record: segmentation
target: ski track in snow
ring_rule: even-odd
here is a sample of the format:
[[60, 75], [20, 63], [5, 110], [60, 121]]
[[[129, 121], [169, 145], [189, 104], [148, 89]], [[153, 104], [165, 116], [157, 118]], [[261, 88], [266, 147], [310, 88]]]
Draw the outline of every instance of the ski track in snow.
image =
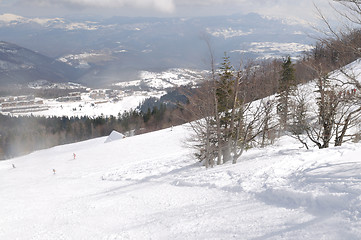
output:
[[[188, 128], [181, 126], [175, 128], [127, 138], [104, 144], [106, 137], [83, 142], [55, 147], [11, 160], [0, 162], [0, 239], [102, 239], [107, 240], [132, 239], [361, 239], [361, 163], [359, 159], [361, 152], [361, 144], [347, 144], [342, 147], [319, 150], [315, 149], [307, 150], [299, 148], [300, 144], [287, 137], [280, 138], [275, 145], [260, 149], [252, 149], [244, 153], [236, 165], [227, 164], [206, 170], [194, 161], [191, 150], [184, 144], [190, 133]], [[56, 168], [56, 175], [51, 170]], [[73, 153], [77, 156], [74, 160]]]

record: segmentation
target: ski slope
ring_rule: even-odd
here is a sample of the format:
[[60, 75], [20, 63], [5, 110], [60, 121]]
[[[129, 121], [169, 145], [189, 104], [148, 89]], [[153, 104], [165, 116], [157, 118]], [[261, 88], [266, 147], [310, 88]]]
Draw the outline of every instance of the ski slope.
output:
[[185, 145], [191, 134], [186, 125], [105, 143], [105, 137], [78, 143], [56, 147], [0, 163], [0, 240], [25, 239], [100, 239], [109, 240], [132, 239], [312, 239], [361, 239], [361, 144], [347, 144], [342, 147], [319, 150], [315, 148], [310, 150], [301, 149], [300, 144], [287, 137], [280, 138], [274, 145], [261, 149], [251, 149], [244, 154], [236, 165], [227, 164], [206, 170], [195, 161], [190, 148]]

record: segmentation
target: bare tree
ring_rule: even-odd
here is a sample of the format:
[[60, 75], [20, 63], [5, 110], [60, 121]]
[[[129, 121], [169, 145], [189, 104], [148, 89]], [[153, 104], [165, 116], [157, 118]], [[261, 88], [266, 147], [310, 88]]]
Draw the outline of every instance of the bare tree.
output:
[[356, 126], [360, 124], [361, 114], [361, 108], [359, 105], [356, 94], [351, 92], [351, 93], [347, 95], [342, 98], [339, 111], [337, 113], [335, 125], [335, 146], [341, 146], [345, 142], [355, 139], [358, 133], [354, 131], [350, 133], [349, 132], [350, 129], [354, 129]]
[[183, 107], [186, 111], [190, 112], [195, 120], [190, 122], [190, 125], [194, 133], [190, 142], [192, 142], [192, 147], [197, 150], [196, 156], [207, 168], [215, 166], [215, 158], [217, 158], [217, 165], [222, 164], [222, 152], [223, 146], [220, 115], [218, 114], [219, 108], [217, 98], [217, 79], [214, 55], [209, 39], [205, 37], [204, 39], [207, 46], [210, 56], [209, 55], [211, 69], [210, 74], [204, 77], [204, 83], [198, 88], [191, 91], [182, 92], [189, 98], [189, 104], [185, 104]]
[[[313, 51], [313, 55], [314, 62], [309, 66], [316, 75], [317, 113], [312, 122], [312, 116], [308, 116], [307, 124], [302, 126], [307, 134], [308, 138], [320, 148], [327, 148], [333, 139], [335, 146], [341, 146], [343, 142], [355, 139], [356, 131], [351, 131], [360, 121], [361, 104], [360, 97], [361, 85], [359, 79], [361, 73], [356, 66], [360, 63], [348, 64], [361, 56], [361, 1], [355, 0], [344, 0], [342, 1], [330, 1], [330, 5], [338, 18], [337, 26], [333, 25], [319, 7], [315, 6], [319, 16], [326, 28], [320, 31], [326, 36], [321, 38]], [[328, 74], [329, 70], [337, 69], [335, 72]]]
[[328, 148], [333, 135], [334, 130], [336, 113], [338, 105], [340, 102], [335, 91], [330, 84], [329, 80], [327, 75], [321, 75], [316, 79], [317, 88], [316, 93], [318, 94], [317, 101], [318, 110], [317, 115], [317, 121], [315, 123], [305, 130], [310, 140], [316, 144], [320, 148]]
[[[340, 72], [349, 80], [343, 83], [355, 86], [359, 90], [361, 90], [361, 86], [355, 75], [359, 75], [349, 68], [345, 71], [343, 67], [361, 57], [361, 1], [355, 0], [334, 0], [329, 2], [337, 18], [337, 25], [331, 23], [331, 22], [319, 7], [315, 6], [318, 14], [326, 29], [318, 29], [324, 36], [319, 39], [319, 46], [324, 46], [323, 49], [328, 48], [328, 54], [321, 53], [335, 65], [335, 69], [341, 69]], [[322, 47], [317, 47], [322, 50]]]
[[303, 135], [305, 133], [308, 139], [320, 148], [328, 148], [333, 141], [335, 146], [341, 146], [344, 142], [355, 139], [357, 132], [351, 130], [360, 123], [361, 115], [360, 99], [359, 94], [355, 88], [350, 89], [348, 84], [343, 84], [340, 71], [329, 74], [324, 71], [322, 63], [315, 64], [310, 67], [318, 74], [314, 82], [316, 88], [314, 92], [316, 107], [315, 109], [310, 109], [309, 102], [306, 106], [305, 96], [300, 89], [295, 102], [297, 103], [294, 110], [293, 124], [291, 132], [302, 144], [308, 148], [307, 142]]
[[233, 159], [232, 163], [236, 163], [239, 158], [243, 153], [245, 149], [250, 148], [257, 145], [264, 146], [266, 140], [269, 135], [270, 131], [276, 127], [277, 123], [271, 121], [271, 114], [274, 109], [274, 104], [271, 100], [267, 99], [263, 99], [258, 101], [244, 104], [238, 109], [238, 116], [239, 120], [235, 129], [235, 136], [233, 139]]
[[309, 148], [307, 141], [307, 135], [305, 135], [306, 131], [308, 128], [308, 123], [307, 119], [308, 115], [308, 105], [307, 100], [308, 96], [304, 93], [298, 89], [295, 96], [295, 101], [294, 108], [292, 112], [292, 122], [289, 129], [292, 138], [293, 137], [296, 139], [306, 147], [306, 149], [310, 149]]

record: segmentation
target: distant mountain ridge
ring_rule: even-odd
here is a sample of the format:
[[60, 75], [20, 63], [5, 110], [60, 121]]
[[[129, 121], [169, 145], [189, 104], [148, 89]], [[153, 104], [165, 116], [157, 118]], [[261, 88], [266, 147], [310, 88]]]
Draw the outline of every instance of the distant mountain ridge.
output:
[[76, 80], [79, 75], [78, 71], [74, 68], [68, 65], [51, 58], [9, 42], [0, 41], [0, 85], [2, 86], [12, 84], [27, 84], [34, 81], [41, 80], [45, 80], [54, 83], [73, 81]]
[[311, 34], [314, 30], [302, 23], [293, 22], [283, 19], [272, 19], [252, 13], [245, 15], [239, 14], [228, 16], [200, 17], [190, 18], [121, 17], [101, 18], [91, 17], [53, 18], [30, 18], [9, 14], [0, 15], [0, 35], [3, 41], [11, 42], [59, 60], [71, 67], [85, 74], [79, 78], [79, 82], [85, 85], [95, 85], [102, 86], [124, 81], [135, 80], [137, 75], [140, 71], [160, 72], [173, 68], [200, 69], [200, 70], [209, 69], [209, 52], [205, 39], [208, 39], [217, 62], [221, 62], [226, 51], [234, 64], [249, 59], [279, 58], [288, 55], [295, 57], [311, 49], [315, 40], [308, 37], [305, 33]]
[[[170, 52], [167, 56], [173, 58], [180, 54], [191, 53], [195, 50], [198, 54], [202, 50], [206, 49], [202, 35], [207, 35], [211, 37], [212, 45], [221, 55], [225, 51], [229, 52], [237, 50], [243, 50], [257, 57], [263, 55], [253, 51], [247, 51], [251, 43], [258, 42], [268, 42], [289, 43], [309, 44], [315, 41], [302, 34], [313, 30], [303, 23], [292, 22], [288, 19], [277, 19], [265, 17], [254, 13], [245, 15], [239, 14], [228, 16], [200, 17], [190, 18], [159, 18], [151, 17], [147, 18], [139, 17], [112, 17], [107, 19], [94, 17], [62, 18], [28, 18], [11, 14], [0, 15], [0, 33], [5, 41], [13, 42], [42, 53], [48, 56], [57, 57], [92, 50], [108, 49], [113, 50], [126, 50], [130, 53], [134, 52], [144, 56], [155, 51], [159, 55], [161, 50]], [[175, 45], [179, 50], [174, 49]]]

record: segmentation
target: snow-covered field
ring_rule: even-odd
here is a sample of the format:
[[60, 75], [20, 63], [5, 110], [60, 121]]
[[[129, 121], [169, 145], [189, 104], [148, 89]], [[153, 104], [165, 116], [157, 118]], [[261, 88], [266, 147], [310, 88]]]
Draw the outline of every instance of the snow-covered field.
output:
[[299, 43], [293, 42], [284, 43], [274, 42], [253, 42], [249, 44], [249, 48], [246, 50], [232, 50], [231, 53], [237, 52], [240, 53], [245, 53], [249, 52], [256, 53], [260, 53], [263, 55], [260, 57], [257, 58], [259, 59], [282, 59], [285, 55], [289, 55], [290, 56], [294, 59], [298, 59], [303, 53], [311, 51], [313, 48], [313, 46], [306, 44]]
[[134, 87], [141, 86], [153, 89], [159, 90], [163, 90], [169, 88], [190, 85], [195, 85], [201, 83], [204, 79], [207, 74], [209, 74], [206, 70], [203, 71], [177, 68], [173, 68], [166, 71], [161, 72], [157, 72], [141, 71], [139, 74], [139, 80], [135, 80], [126, 82], [120, 82], [113, 85], [123, 87]]
[[64, 116], [71, 117], [77, 117], [86, 116], [91, 117], [108, 116], [116, 116], [120, 113], [134, 109], [143, 101], [151, 96], [154, 97], [160, 97], [166, 93], [164, 92], [149, 92], [147, 93], [137, 92], [132, 95], [123, 97], [120, 101], [114, 102], [107, 99], [102, 99], [94, 100], [89, 98], [87, 94], [82, 95], [82, 100], [70, 102], [59, 102], [54, 99], [44, 100], [44, 105], [48, 107], [48, 109], [43, 111], [29, 112], [16, 113], [12, 115], [18, 115], [49, 116], [53, 116], [60, 117]]
[[[91, 98], [92, 90], [79, 94], [80, 100], [62, 101], [55, 99], [37, 99], [44, 103], [38, 106], [29, 106], [29, 109], [22, 107], [20, 109], [6, 108], [0, 108], [0, 113], [18, 116], [30, 115], [37, 116], [55, 116], [60, 117], [65, 116], [69, 117], [84, 116], [94, 117], [105, 116], [116, 116], [120, 113], [134, 109], [146, 99], [150, 97], [154, 97], [159, 98], [167, 93], [166, 90], [175, 87], [190, 85], [196, 85], [204, 80], [204, 76], [208, 73], [205, 71], [199, 71], [187, 69], [174, 68], [159, 73], [144, 71], [139, 72], [139, 80], [118, 83], [113, 85], [122, 88], [117, 97], [119, 101], [114, 101], [114, 99], [108, 96], [104, 96], [95, 98]], [[45, 81], [37, 81], [28, 85], [32, 88], [41, 89], [52, 88], [69, 89], [86, 88], [80, 85], [72, 83], [64, 84], [52, 84]], [[128, 88], [138, 88], [142, 88], [129, 91]], [[105, 89], [96, 89], [93, 91], [105, 91]]]
[[230, 27], [228, 28], [219, 29], [215, 29], [207, 28], [206, 31], [210, 34], [215, 37], [222, 37], [225, 39], [242, 36], [246, 36], [251, 34], [253, 33], [251, 29], [249, 32], [245, 32], [241, 30], [237, 29], [233, 29]]
[[245, 153], [236, 165], [227, 164], [207, 170], [196, 163], [191, 150], [185, 144], [190, 135], [190, 130], [183, 126], [105, 143], [106, 137], [78, 143], [56, 147], [0, 163], [0, 239], [178, 239], [361, 239], [361, 144], [347, 144], [342, 147], [321, 150], [315, 149], [307, 150], [299, 148], [300, 144], [287, 137], [281, 138], [275, 145], [260, 149], [252, 149]]

